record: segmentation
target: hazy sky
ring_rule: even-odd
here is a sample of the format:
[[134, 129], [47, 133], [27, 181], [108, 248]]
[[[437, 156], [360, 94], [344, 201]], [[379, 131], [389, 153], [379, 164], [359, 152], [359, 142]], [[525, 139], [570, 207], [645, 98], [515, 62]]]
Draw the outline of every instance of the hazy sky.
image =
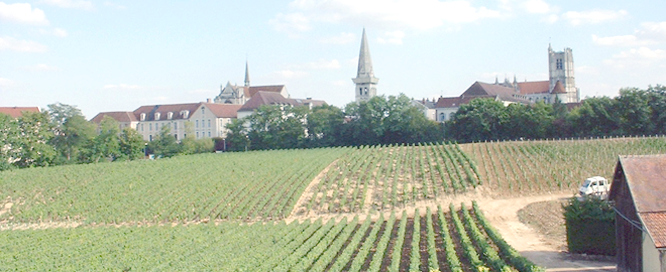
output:
[[322, 99], [333, 105], [342, 106], [355, 99], [351, 78], [355, 77], [362, 29], [366, 27], [375, 74], [379, 79], [378, 94], [395, 95], [403, 93], [412, 98], [457, 96], [476, 81], [493, 83], [496, 77], [531, 81], [548, 79], [547, 50], [549, 42], [557, 52], [569, 46], [574, 53], [576, 82], [582, 97], [617, 95], [620, 87], [646, 88], [649, 84], [666, 84], [666, 1], [576, 1], [510, 0], [488, 1], [466, 0], [445, 1], [427, 0], [369, 0], [221, 1], [116, 1], [43, 0], [37, 1], [0, 2], [0, 106], [37, 106], [41, 108], [56, 102], [75, 105], [90, 119], [100, 111], [132, 111], [142, 105], [200, 102], [218, 95], [221, 85], [228, 82], [242, 84], [246, 59], [249, 64], [252, 85], [285, 84], [292, 97]]

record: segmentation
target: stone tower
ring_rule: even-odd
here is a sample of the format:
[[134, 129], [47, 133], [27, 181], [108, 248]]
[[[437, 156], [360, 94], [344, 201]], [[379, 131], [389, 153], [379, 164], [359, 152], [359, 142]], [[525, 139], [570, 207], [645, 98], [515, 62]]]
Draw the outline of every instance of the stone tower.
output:
[[562, 84], [566, 93], [566, 100], [560, 101], [563, 103], [575, 103], [580, 101], [579, 92], [575, 85], [574, 64], [572, 50], [569, 48], [565, 48], [564, 51], [558, 52], [553, 51], [549, 43], [548, 53], [549, 57], [549, 78], [550, 86], [549, 90], [553, 91], [558, 81]]
[[357, 102], [366, 101], [375, 96], [376, 96], [376, 86], [379, 79], [374, 76], [371, 58], [366, 36], [365, 29], [363, 31], [361, 45], [359, 56], [358, 65], [357, 77], [352, 79], [355, 84], [355, 97]]

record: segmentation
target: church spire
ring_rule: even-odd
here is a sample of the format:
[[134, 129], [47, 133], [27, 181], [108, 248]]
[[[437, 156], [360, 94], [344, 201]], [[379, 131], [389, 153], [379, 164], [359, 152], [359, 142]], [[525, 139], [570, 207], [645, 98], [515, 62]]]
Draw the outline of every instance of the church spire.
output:
[[366, 35], [365, 29], [363, 29], [360, 52], [359, 54], [359, 58], [357, 76], [358, 78], [365, 77], [373, 77], [374, 75], [373, 71], [371, 58]]
[[355, 91], [356, 101], [366, 101], [375, 96], [376, 96], [376, 85], [379, 79], [374, 76], [371, 58], [366, 34], [365, 29], [363, 29], [360, 52], [359, 53], [358, 67], [357, 74], [356, 78], [352, 79], [356, 86]]
[[246, 59], [245, 75], [244, 86], [250, 86], [250, 82], [249, 71], [248, 62]]

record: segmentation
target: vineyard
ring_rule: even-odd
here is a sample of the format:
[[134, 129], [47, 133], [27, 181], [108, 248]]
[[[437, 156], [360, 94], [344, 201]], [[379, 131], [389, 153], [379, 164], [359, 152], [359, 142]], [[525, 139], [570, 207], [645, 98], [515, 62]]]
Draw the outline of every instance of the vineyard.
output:
[[200, 271], [204, 270], [227, 271], [472, 271], [543, 271], [511, 249], [488, 223], [476, 204], [470, 210], [463, 205], [445, 212], [439, 207], [433, 211], [428, 208], [422, 216], [417, 211], [414, 218], [393, 215], [386, 219], [359, 221], [357, 217], [348, 222], [344, 219], [339, 222], [333, 220], [296, 223], [256, 224], [246, 225], [232, 222], [171, 226], [82, 227], [71, 229], [20, 230], [6, 231], [0, 238], [0, 270], [55, 270], [78, 271], [88, 270], [145, 271]]
[[150, 223], [215, 219], [281, 219], [290, 213], [296, 201], [312, 179], [330, 163], [350, 150], [346, 148], [327, 148], [311, 150], [289, 150], [185, 156], [162, 160], [78, 165], [0, 172], [0, 208], [12, 207], [0, 213], [0, 222], [20, 223], [70, 221], [75, 221], [87, 224], [98, 223], [114, 224], [129, 222], [146, 222]]
[[586, 140], [490, 142], [459, 145], [455, 143], [350, 147], [301, 150], [282, 150], [185, 156], [167, 159], [37, 168], [0, 172], [0, 270], [67, 270], [199, 271], [203, 270], [238, 271], [542, 271], [511, 248], [490, 225], [476, 205], [442, 208], [458, 195], [470, 200], [477, 196], [497, 198], [553, 192], [573, 192], [584, 178], [595, 175], [610, 177], [620, 154], [645, 154], [666, 153], [666, 139], [662, 137]]
[[454, 144], [421, 144], [413, 146], [388, 146], [362, 147], [354, 150], [338, 160], [324, 173], [324, 177], [310, 191], [306, 193], [309, 198], [300, 210], [314, 213], [350, 213], [371, 210], [382, 210], [405, 206], [424, 199], [433, 199], [443, 195], [465, 192], [468, 188], [473, 188], [481, 183], [474, 162]]
[[569, 191], [573, 194], [585, 178], [598, 175], [611, 179], [619, 155], [637, 155], [660, 154], [666, 153], [666, 138], [660, 137], [641, 137], [631, 138], [547, 141], [525, 141], [478, 143], [461, 145], [462, 150], [477, 162], [477, 168], [484, 185], [497, 195], [511, 195], [534, 194], [556, 191]]

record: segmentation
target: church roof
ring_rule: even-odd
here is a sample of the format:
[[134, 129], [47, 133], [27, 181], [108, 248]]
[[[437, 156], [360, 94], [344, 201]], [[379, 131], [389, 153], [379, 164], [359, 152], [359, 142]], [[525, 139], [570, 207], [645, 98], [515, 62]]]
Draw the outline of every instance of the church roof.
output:
[[521, 103], [526, 104], [531, 104], [532, 102], [526, 99], [519, 96], [520, 94], [516, 92], [513, 88], [497, 85], [480, 82], [477, 81], [468, 88], [461, 96], [463, 98], [472, 96], [473, 97], [494, 97], [502, 101], [511, 102]]
[[310, 106], [320, 106], [326, 104], [326, 102], [322, 100], [304, 99], [295, 99], [287, 98], [283, 97], [280, 93], [270, 92], [266, 92], [260, 91], [244, 104], [238, 111], [253, 111], [257, 109], [263, 105], [280, 105], [303, 106], [303, 105]]
[[565, 94], [567, 93], [562, 84], [560, 81], [557, 81], [553, 88], [554, 89], [550, 92], [553, 94]]
[[105, 116], [108, 116], [119, 122], [125, 122], [123, 123], [131, 122], [135, 122], [138, 120], [137, 119], [133, 112], [101, 112], [89, 121], [99, 124], [101, 123]]
[[505, 96], [511, 96], [516, 93], [514, 89], [509, 87], [504, 87], [504, 86], [485, 83], [477, 81], [468, 88], [462, 95], [463, 97], [470, 96], [482, 96], [487, 95], [498, 96], [496, 95]]
[[524, 94], [525, 95], [530, 94], [549, 93], [550, 83], [549, 81], [532, 81], [530, 82], [523, 82], [517, 83], [520, 94]]
[[272, 92], [259, 91], [238, 110], [241, 111], [253, 111], [257, 109], [263, 105], [290, 105], [294, 106], [299, 104], [294, 100], [283, 97], [280, 93]]
[[371, 57], [369, 48], [366, 35], [365, 28], [363, 31], [360, 51], [359, 54], [358, 68], [357, 73], [357, 78], [374, 78], [374, 74], [373, 70]]
[[17, 118], [22, 116], [24, 111], [25, 112], [40, 112], [39, 108], [37, 107], [0, 107], [0, 113], [6, 114], [12, 117], [13, 118]]
[[280, 93], [286, 88], [285, 85], [269, 85], [267, 86], [250, 86], [249, 88], [245, 88], [245, 96], [250, 98], [254, 96], [256, 94], [260, 92], [263, 92]]

